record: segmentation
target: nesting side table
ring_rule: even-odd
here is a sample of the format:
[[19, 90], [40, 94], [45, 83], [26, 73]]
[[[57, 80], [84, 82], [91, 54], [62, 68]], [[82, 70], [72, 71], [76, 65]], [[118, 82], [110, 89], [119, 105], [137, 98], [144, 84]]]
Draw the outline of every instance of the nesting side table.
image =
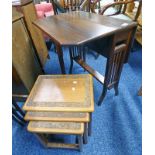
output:
[[[83, 74], [79, 75], [40, 75], [36, 81], [28, 98], [24, 105], [23, 109], [27, 111], [25, 118], [25, 120], [30, 121], [28, 127], [28, 131], [35, 133], [43, 143], [47, 147], [74, 148], [79, 148], [81, 152], [82, 150], [83, 139], [85, 144], [87, 143], [87, 134], [91, 135], [91, 121], [92, 113], [94, 110], [94, 104], [93, 89], [92, 76], [89, 74]], [[72, 145], [74, 144], [57, 144], [46, 141], [48, 140], [43, 136], [45, 134], [72, 134], [77, 135], [78, 139], [78, 144]]]

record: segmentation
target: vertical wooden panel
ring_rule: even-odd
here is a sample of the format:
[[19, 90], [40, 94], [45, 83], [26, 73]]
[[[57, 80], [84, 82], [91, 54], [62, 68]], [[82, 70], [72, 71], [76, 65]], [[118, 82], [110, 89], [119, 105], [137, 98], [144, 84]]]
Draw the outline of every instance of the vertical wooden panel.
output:
[[25, 5], [21, 6], [22, 12], [24, 15], [25, 19], [28, 29], [29, 30], [33, 41], [37, 51], [39, 57], [42, 65], [44, 65], [45, 62], [47, 58], [48, 54], [48, 52], [45, 42], [42, 32], [36, 28], [35, 27], [32, 22], [36, 20], [37, 18], [37, 16], [35, 8], [33, 2], [29, 3]]
[[30, 91], [35, 81], [39, 74], [41, 74], [41, 69], [37, 60], [35, 56], [34, 50], [32, 44], [25, 27], [23, 22], [22, 19], [20, 19], [13, 22], [12, 29], [12, 59], [13, 65], [17, 72], [20, 78], [24, 84], [28, 91]]
[[29, 0], [25, 1], [24, 0], [20, 0], [20, 5], [13, 5], [18, 11], [22, 12], [25, 18], [26, 25], [30, 33], [34, 44], [37, 51], [37, 53], [39, 57], [40, 61], [43, 67], [44, 63], [45, 64], [48, 54], [47, 46], [46, 45], [45, 40], [41, 31], [36, 28], [35, 27], [32, 22], [36, 20], [37, 19], [37, 15], [34, 4], [33, 5], [33, 1]]

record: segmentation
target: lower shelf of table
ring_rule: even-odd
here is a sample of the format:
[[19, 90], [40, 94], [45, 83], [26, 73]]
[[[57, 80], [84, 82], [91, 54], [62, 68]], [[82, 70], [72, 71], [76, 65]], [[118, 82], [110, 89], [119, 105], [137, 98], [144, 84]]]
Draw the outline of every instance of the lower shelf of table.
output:
[[38, 133], [55, 134], [83, 134], [84, 132], [84, 123], [67, 122], [59, 122], [43, 121], [30, 121], [27, 128], [29, 132]]

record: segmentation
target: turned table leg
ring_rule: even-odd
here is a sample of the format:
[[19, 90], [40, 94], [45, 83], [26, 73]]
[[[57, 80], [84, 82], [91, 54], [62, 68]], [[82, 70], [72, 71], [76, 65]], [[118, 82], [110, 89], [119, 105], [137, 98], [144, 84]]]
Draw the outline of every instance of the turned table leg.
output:
[[56, 49], [58, 56], [61, 69], [62, 74], [66, 74], [65, 69], [65, 67], [63, 57], [63, 52], [61, 46], [62, 45], [56, 45]]

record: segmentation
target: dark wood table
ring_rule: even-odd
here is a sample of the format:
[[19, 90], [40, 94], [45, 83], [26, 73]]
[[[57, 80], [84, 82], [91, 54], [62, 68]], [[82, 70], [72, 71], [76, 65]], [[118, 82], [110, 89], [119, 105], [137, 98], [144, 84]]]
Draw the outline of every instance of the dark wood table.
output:
[[48, 35], [55, 44], [58, 55], [62, 73], [65, 74], [65, 67], [63, 57], [62, 46], [75, 46], [82, 45], [91, 41], [101, 38], [103, 38], [112, 34], [114, 34], [127, 28], [132, 27], [136, 24], [135, 22], [125, 21], [120, 19], [116, 19], [114, 18], [86, 12], [79, 11], [75, 11], [73, 12], [65, 13], [50, 17], [49, 17], [42, 19], [38, 19], [32, 23], [42, 31]]

